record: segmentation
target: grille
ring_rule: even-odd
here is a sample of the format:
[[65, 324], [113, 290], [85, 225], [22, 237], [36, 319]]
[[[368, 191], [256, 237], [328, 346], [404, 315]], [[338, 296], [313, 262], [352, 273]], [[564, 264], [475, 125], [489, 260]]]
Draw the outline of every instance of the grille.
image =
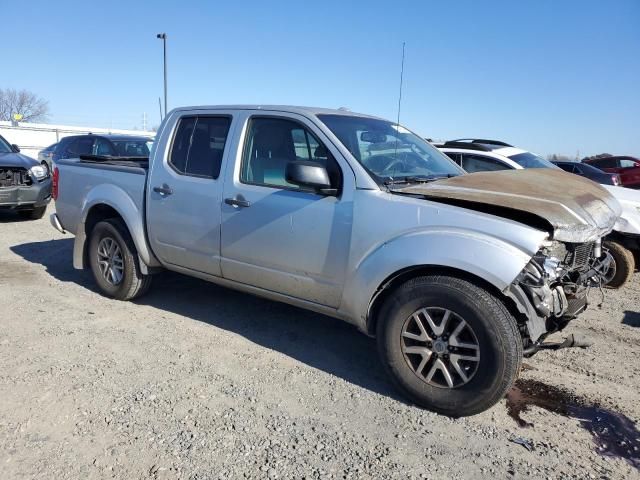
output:
[[0, 167], [0, 187], [12, 187], [16, 186], [29, 185], [31, 184], [31, 180], [26, 170], [22, 168]]
[[584, 244], [577, 244], [573, 245], [568, 249], [567, 256], [565, 260], [566, 264], [571, 266], [575, 270], [582, 270], [588, 268], [590, 259], [592, 255], [594, 244], [592, 243], [586, 243]]

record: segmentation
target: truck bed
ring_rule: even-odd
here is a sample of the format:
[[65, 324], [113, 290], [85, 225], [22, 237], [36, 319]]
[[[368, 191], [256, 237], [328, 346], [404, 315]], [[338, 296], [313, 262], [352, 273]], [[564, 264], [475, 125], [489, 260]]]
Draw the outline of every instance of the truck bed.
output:
[[138, 210], [141, 219], [143, 215], [145, 191], [148, 168], [148, 161], [118, 159], [114, 158], [107, 161], [75, 158], [59, 160], [55, 165], [59, 172], [59, 181], [58, 198], [56, 202], [56, 212], [64, 228], [74, 234], [76, 226], [80, 223], [82, 210], [86, 203], [103, 202], [107, 199], [117, 199], [119, 205]]

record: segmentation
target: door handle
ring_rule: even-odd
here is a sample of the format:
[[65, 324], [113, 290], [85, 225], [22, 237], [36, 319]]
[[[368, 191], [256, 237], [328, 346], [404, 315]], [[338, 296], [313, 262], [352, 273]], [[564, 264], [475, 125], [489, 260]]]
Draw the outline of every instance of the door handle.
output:
[[172, 195], [173, 191], [166, 183], [161, 186], [162, 187], [158, 186], [154, 187], [153, 190], [154, 192], [158, 193], [163, 196], [165, 196]]
[[246, 200], [241, 196], [239, 196], [235, 198], [225, 198], [224, 200], [225, 204], [233, 206], [237, 208], [238, 207], [248, 207], [252, 204], [248, 201]]

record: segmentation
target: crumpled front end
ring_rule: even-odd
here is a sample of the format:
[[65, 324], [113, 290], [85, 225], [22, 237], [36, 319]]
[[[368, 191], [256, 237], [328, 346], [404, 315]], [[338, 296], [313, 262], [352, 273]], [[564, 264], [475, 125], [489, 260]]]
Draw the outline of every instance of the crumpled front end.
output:
[[522, 326], [525, 351], [534, 353], [547, 335], [561, 330], [588, 307], [588, 293], [592, 288], [601, 289], [612, 258], [610, 254], [602, 247], [602, 238], [594, 242], [586, 243], [576, 243], [553, 241], [548, 241], [525, 267], [506, 292], [509, 297], [513, 299], [526, 321]]

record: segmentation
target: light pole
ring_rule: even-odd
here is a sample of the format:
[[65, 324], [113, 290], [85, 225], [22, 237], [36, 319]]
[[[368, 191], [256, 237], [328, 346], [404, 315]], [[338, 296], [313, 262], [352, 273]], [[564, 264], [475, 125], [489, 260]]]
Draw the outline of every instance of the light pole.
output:
[[156, 35], [158, 39], [162, 39], [163, 43], [164, 65], [164, 117], [167, 113], [167, 65], [166, 42], [166, 37], [167, 39], [166, 33], [160, 33]]

